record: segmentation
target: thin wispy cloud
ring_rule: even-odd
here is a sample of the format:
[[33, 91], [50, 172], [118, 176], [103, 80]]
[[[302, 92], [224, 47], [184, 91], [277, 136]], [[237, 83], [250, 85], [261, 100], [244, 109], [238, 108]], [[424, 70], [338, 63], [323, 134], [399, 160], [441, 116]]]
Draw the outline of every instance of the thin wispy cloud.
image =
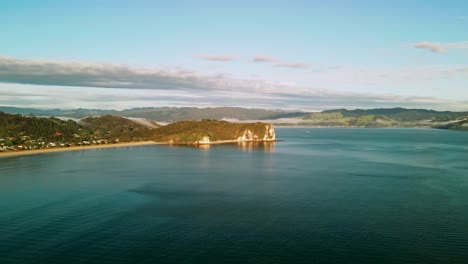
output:
[[283, 61], [274, 57], [267, 56], [263, 55], [256, 55], [252, 60], [253, 62], [260, 63], [274, 63], [273, 66], [294, 69], [305, 69], [310, 67], [310, 65], [306, 63], [300, 62], [291, 62]]
[[277, 93], [258, 93], [246, 91], [200, 91], [196, 94], [179, 91], [164, 90], [126, 89], [79, 87], [57, 87], [34, 85], [0, 84], [0, 90], [4, 91], [0, 99], [0, 105], [6, 106], [29, 107], [48, 109], [54, 108], [69, 109], [77, 108], [108, 109], [119, 110], [136, 107], [160, 107], [164, 106], [187, 107], [200, 107], [241, 106], [248, 108], [279, 109], [314, 111], [342, 108], [352, 109], [361, 108], [391, 107], [426, 108], [442, 110], [466, 110], [467, 101], [446, 100], [432, 97], [405, 96], [386, 94], [371, 94], [344, 92], [321, 89], [316, 89], [300, 94], [291, 92]]
[[468, 41], [462, 41], [464, 42], [460, 42], [448, 43], [444, 44], [444, 48], [445, 47], [448, 49], [462, 49], [467, 50], [468, 48]]
[[257, 55], [251, 60], [254, 62], [267, 63], [271, 63], [278, 62], [279, 60], [273, 57], [266, 56], [262, 55]]
[[327, 69], [332, 70], [337, 70], [342, 69], [345, 67], [342, 65], [335, 65], [327, 67]]
[[437, 53], [443, 53], [448, 51], [449, 50], [457, 50], [455, 49], [462, 50], [468, 50], [468, 41], [456, 42], [444, 43], [428, 42], [424, 41], [426, 42], [421, 42], [413, 44], [413, 47], [422, 49], [426, 49], [432, 52]]
[[428, 42], [420, 42], [413, 45], [415, 46], [413, 47], [421, 49], [426, 49], [432, 52], [437, 53], [441, 53], [446, 52], [440, 43]]
[[211, 61], [224, 62], [232, 61], [236, 59], [236, 57], [232, 55], [225, 55], [207, 54], [197, 54], [193, 56], [200, 59]]
[[305, 63], [297, 62], [284, 62], [280, 63], [274, 65], [277, 67], [280, 67], [296, 69], [306, 69], [310, 67], [310, 65]]
[[[455, 86], [438, 88], [438, 85], [432, 85], [439, 80], [445, 80], [466, 79], [468, 82], [468, 65], [459, 64], [461, 65], [437, 65], [417, 66], [398, 68], [357, 68], [347, 67], [337, 71], [332, 71], [324, 72], [316, 77], [317, 81], [321, 82], [325, 82], [332, 86], [354, 85], [379, 87], [382, 86], [391, 86], [395, 89], [402, 86], [409, 87], [413, 87], [413, 91], [416, 91], [415, 86], [423, 83], [427, 83], [424, 89], [418, 90], [417, 94], [427, 94], [427, 90], [436, 90], [443, 89], [445, 90], [463, 88], [463, 86]], [[447, 95], [453, 95], [453, 93], [447, 92]]]

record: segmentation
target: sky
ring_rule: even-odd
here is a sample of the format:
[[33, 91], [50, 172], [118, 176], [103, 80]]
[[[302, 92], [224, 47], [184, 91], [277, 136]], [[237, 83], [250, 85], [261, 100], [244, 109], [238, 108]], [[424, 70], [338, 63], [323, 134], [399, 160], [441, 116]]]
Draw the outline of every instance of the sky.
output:
[[468, 111], [468, 1], [417, 1], [344, 0], [316, 1], [261, 1], [144, 1], [65, 1], [18, 1], [0, 1], [0, 105], [5, 106], [66, 109], [79, 108], [122, 109], [140, 107], [188, 106], [205, 107], [234, 106], [238, 107], [316, 111], [340, 108], [357, 109], [399, 107], [462, 111]]

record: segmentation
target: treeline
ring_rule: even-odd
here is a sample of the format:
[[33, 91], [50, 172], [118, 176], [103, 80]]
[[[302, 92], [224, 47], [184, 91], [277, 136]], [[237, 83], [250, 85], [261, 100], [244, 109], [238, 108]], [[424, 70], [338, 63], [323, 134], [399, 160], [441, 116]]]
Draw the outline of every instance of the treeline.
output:
[[468, 130], [468, 119], [460, 121], [459, 122], [455, 122], [443, 125], [436, 126], [435, 128], [443, 129], [460, 130]]
[[22, 138], [34, 137], [36, 139], [41, 139], [49, 141], [69, 141], [75, 138], [74, 134], [80, 131], [82, 127], [72, 120], [64, 121], [53, 117], [47, 118], [29, 117], [25, 117], [21, 115], [13, 115], [0, 112], [0, 138], [11, 138], [15, 140], [19, 137]]
[[46, 142], [69, 143], [77, 144], [84, 141], [87, 142], [100, 141], [111, 142], [119, 141], [124, 142], [150, 140], [159, 141], [170, 141], [182, 143], [196, 142], [202, 140], [205, 136], [209, 137], [211, 141], [226, 140], [233, 140], [242, 136], [247, 129], [260, 138], [264, 138], [266, 123], [231, 123], [224, 121], [211, 120], [207, 119], [200, 121], [184, 121], [171, 124], [164, 126], [160, 126], [151, 121], [138, 122], [133, 120], [121, 117], [108, 115], [97, 117], [88, 117], [77, 122], [70, 120], [65, 121], [54, 117], [48, 118], [7, 114], [0, 111], [0, 139], [11, 141], [13, 145], [28, 143]]
[[242, 136], [247, 129], [259, 137], [263, 137], [265, 133], [265, 128], [266, 124], [258, 122], [256, 123], [232, 123], [224, 121], [205, 119], [201, 121], [184, 121], [171, 124], [158, 128], [152, 133], [146, 136], [152, 140], [159, 141], [167, 141], [171, 140], [182, 143], [201, 141], [204, 136], [208, 136], [211, 141], [234, 140]]
[[13, 115], [0, 112], [0, 138], [9, 141], [14, 145], [29, 141], [56, 142], [63, 142], [76, 143], [82, 141], [102, 140], [111, 141], [117, 139], [120, 141], [125, 141], [140, 140], [134, 136], [136, 130], [146, 130], [146, 127], [127, 119], [120, 117], [109, 116], [97, 117], [90, 117], [78, 122], [70, 120], [63, 120], [52, 117], [48, 118], [31, 116]]

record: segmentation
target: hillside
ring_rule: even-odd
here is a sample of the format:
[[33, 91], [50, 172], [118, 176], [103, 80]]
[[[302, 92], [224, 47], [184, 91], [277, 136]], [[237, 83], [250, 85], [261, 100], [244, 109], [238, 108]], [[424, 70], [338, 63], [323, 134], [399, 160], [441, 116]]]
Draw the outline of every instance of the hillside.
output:
[[270, 132], [271, 125], [263, 123], [230, 123], [225, 121], [209, 120], [203, 120], [198, 122], [192, 121], [182, 121], [158, 128], [154, 132], [151, 136], [151, 139], [157, 141], [170, 141], [182, 143], [194, 142], [201, 141], [208, 138], [211, 141], [237, 140], [240, 138], [245, 141], [252, 140], [258, 141], [275, 139], [274, 130]]
[[65, 121], [53, 117], [49, 118], [8, 114], [0, 112], [0, 150], [6, 150], [6, 146], [13, 149], [20, 146], [24, 149], [40, 148], [70, 145], [108, 144], [118, 142], [129, 142], [153, 140], [160, 142], [187, 143], [209, 143], [213, 141], [233, 140], [250, 141], [271, 141], [275, 139], [274, 129], [270, 124], [262, 123], [231, 123], [224, 121], [211, 120], [178, 122], [165, 126], [160, 126], [150, 121], [145, 122], [141, 120], [137, 122], [126, 118], [108, 115], [97, 117], [89, 117], [76, 122], [71, 120]]
[[[144, 131], [151, 130], [146, 126], [135, 121], [126, 118], [115, 116], [107, 115], [97, 117], [88, 117], [80, 120], [79, 123], [87, 130], [90, 135], [93, 135], [93, 138], [107, 138], [117, 138], [122, 141], [130, 141], [141, 138], [139, 131]], [[157, 123], [152, 122], [157, 126]]]
[[136, 108], [119, 111], [113, 110], [86, 109], [62, 110], [58, 109], [48, 110], [40, 110], [28, 108], [0, 107], [0, 111], [12, 113], [20, 113], [24, 115], [57, 116], [63, 117], [84, 118], [91, 116], [104, 116], [108, 115], [124, 117], [140, 124], [153, 128], [158, 126], [153, 120], [168, 123], [184, 121], [199, 121], [205, 119], [211, 119], [218, 120], [226, 118], [242, 121], [248, 119], [250, 123], [255, 120], [268, 122], [277, 125], [287, 126], [296, 125], [327, 127], [439, 127], [453, 122], [457, 122], [468, 116], [468, 112], [460, 112], [440, 111], [421, 109], [390, 108], [372, 109], [359, 109], [354, 110], [340, 109], [328, 110], [316, 113], [307, 112], [240, 108], [235, 107], [202, 108], [186, 107], [178, 108], [172, 107], [150, 108]]
[[345, 116], [339, 112], [324, 112], [320, 113], [315, 113], [308, 115], [304, 117], [302, 123], [305, 124], [317, 126], [328, 126], [351, 127], [349, 126], [358, 127], [388, 127], [397, 126], [398, 122], [392, 119], [382, 115], [372, 115], [350, 116]]
[[443, 129], [460, 130], [468, 130], [468, 117], [467, 119], [456, 122], [452, 122], [447, 124], [436, 126], [435, 128]]
[[18, 144], [28, 139], [32, 139], [44, 141], [71, 141], [75, 139], [74, 134], [80, 132], [81, 126], [72, 120], [66, 121], [51, 117], [52, 118], [46, 118], [26, 117], [19, 115], [13, 115], [0, 112], [0, 138], [9, 143], [7, 145]]
[[311, 113], [304, 116], [299, 124], [303, 125], [341, 127], [434, 127], [468, 116], [468, 112], [459, 112], [439, 111], [420, 109], [391, 108], [387, 109], [374, 109], [364, 110], [360, 109], [354, 110], [339, 109], [331, 110], [327, 110], [320, 113]]
[[65, 121], [54, 117], [48, 118], [7, 114], [0, 111], [0, 138], [4, 141], [8, 141], [8, 145], [15, 145], [27, 143], [34, 145], [44, 142], [76, 144], [96, 141], [108, 143], [116, 140], [127, 141], [131, 141], [135, 139], [135, 132], [141, 130], [150, 130], [145, 126], [125, 118], [106, 115], [101, 117], [90, 117], [77, 122], [70, 120]]
[[440, 121], [444, 121], [456, 119], [461, 117], [468, 116], [468, 112], [460, 112], [440, 111], [421, 109], [390, 108], [384, 108], [380, 109], [372, 109], [364, 110], [360, 109], [352, 110], [341, 109], [329, 110], [323, 111], [323, 113], [341, 113], [345, 117], [355, 117], [369, 115], [376, 115], [385, 116], [399, 122], [406, 122], [426, 120]]
[[196, 121], [204, 119], [213, 119], [232, 118], [240, 120], [262, 120], [283, 118], [290, 117], [297, 117], [305, 114], [302, 112], [295, 112], [279, 110], [251, 109], [236, 107], [199, 108], [191, 107], [186, 107], [178, 108], [174, 107], [148, 108], [138, 108], [126, 109], [121, 111], [113, 110], [85, 109], [79, 109], [63, 110], [57, 109], [47, 110], [28, 108], [0, 107], [0, 111], [15, 114], [46, 116], [56, 116], [76, 118], [78, 119], [90, 116], [99, 116], [108, 115], [126, 117], [144, 118], [154, 120], [161, 122]]

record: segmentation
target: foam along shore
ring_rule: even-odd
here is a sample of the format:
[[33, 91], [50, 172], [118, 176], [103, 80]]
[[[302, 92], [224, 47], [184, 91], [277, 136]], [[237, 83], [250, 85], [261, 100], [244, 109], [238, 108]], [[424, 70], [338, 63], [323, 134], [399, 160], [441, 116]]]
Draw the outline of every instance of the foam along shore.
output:
[[152, 145], [163, 145], [170, 144], [166, 142], [144, 141], [138, 142], [126, 142], [111, 144], [100, 145], [78, 146], [62, 147], [48, 148], [40, 149], [26, 150], [22, 150], [10, 151], [0, 152], [0, 157], [22, 156], [27, 155], [31, 155], [47, 153], [59, 152], [79, 150], [96, 149], [106, 148], [129, 147], [139, 146]]

